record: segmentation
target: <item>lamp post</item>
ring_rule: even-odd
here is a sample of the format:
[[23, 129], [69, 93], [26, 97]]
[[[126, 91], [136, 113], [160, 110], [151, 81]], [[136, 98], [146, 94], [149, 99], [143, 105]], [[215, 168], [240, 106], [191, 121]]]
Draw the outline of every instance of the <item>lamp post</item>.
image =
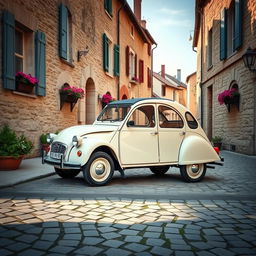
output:
[[242, 57], [244, 62], [245, 67], [247, 67], [250, 71], [255, 72], [256, 72], [256, 50], [254, 50], [249, 47], [245, 53]]

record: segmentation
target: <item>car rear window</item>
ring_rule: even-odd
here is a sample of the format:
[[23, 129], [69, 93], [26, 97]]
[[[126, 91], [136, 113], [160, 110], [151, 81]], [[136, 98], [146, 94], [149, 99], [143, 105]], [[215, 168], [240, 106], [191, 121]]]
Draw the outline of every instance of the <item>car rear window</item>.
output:
[[191, 113], [187, 112], [186, 112], [185, 116], [188, 126], [192, 129], [196, 129], [198, 128], [198, 124], [196, 120], [192, 115]]

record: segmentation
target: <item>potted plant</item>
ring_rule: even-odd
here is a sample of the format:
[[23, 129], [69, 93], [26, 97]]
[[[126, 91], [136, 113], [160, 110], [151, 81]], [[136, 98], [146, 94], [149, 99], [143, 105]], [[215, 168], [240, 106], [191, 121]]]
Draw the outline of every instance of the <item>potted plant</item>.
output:
[[16, 90], [20, 92], [29, 93], [31, 93], [34, 87], [34, 86], [38, 84], [38, 82], [37, 78], [33, 77], [29, 74], [26, 74], [22, 72], [17, 72], [15, 77], [16, 83]]
[[74, 86], [70, 86], [68, 83], [64, 83], [64, 84], [61, 88], [59, 92], [60, 92], [60, 97], [61, 103], [60, 110], [65, 102], [67, 102], [71, 103], [71, 112], [76, 102], [77, 104], [78, 99], [83, 98], [85, 93], [83, 89]]
[[238, 88], [230, 88], [232, 89], [225, 90], [218, 95], [218, 100], [220, 105], [225, 104], [227, 106], [228, 110], [229, 112], [230, 110], [230, 105], [234, 104], [234, 105], [238, 106], [237, 107], [239, 111], [239, 105], [240, 95], [237, 89]]
[[214, 147], [218, 147], [220, 150], [222, 146], [222, 137], [218, 136], [216, 136], [212, 137], [212, 140], [211, 140], [213, 144]]
[[27, 139], [24, 135], [18, 136], [16, 134], [7, 124], [0, 129], [0, 170], [13, 170], [18, 169], [23, 158], [26, 154], [30, 153], [33, 146], [31, 141]]
[[110, 92], [108, 91], [107, 90], [106, 95], [105, 93], [102, 97], [102, 101], [101, 99], [102, 103], [102, 108], [103, 108], [112, 101], [113, 101], [113, 99]]
[[50, 148], [50, 146], [48, 142], [47, 141], [47, 134], [41, 134], [40, 139], [41, 145], [43, 150], [47, 153], [49, 152]]

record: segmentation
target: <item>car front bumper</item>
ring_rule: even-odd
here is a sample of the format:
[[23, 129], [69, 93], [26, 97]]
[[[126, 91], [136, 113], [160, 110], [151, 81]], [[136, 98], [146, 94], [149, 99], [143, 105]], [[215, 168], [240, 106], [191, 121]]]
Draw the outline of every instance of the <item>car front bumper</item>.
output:
[[81, 169], [81, 164], [80, 164], [73, 162], [64, 162], [63, 157], [62, 155], [61, 158], [62, 159], [57, 160], [59, 159], [54, 159], [48, 156], [43, 154], [42, 157], [42, 164], [47, 164], [52, 165], [61, 169]]

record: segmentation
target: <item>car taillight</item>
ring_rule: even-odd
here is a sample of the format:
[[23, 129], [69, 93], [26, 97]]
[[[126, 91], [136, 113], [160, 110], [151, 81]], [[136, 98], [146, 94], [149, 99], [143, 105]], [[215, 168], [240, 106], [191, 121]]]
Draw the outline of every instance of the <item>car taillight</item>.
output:
[[219, 147], [214, 147], [215, 152], [219, 155], [220, 152]]

